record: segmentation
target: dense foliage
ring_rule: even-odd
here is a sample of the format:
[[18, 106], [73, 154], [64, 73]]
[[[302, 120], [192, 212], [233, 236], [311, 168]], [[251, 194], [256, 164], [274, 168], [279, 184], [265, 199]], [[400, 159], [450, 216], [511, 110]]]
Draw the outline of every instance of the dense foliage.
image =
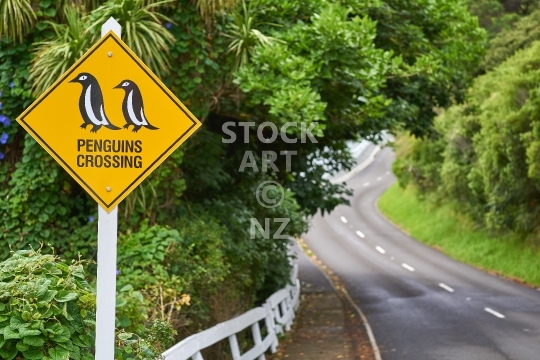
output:
[[538, 0], [467, 0], [467, 4], [471, 13], [478, 17], [480, 25], [488, 31], [489, 38], [493, 38], [497, 34], [505, 32], [511, 29], [516, 21], [522, 17], [528, 15], [536, 9], [539, 3]]
[[484, 60], [482, 62], [482, 68], [487, 71], [492, 69], [514, 54], [518, 50], [529, 47], [533, 42], [540, 39], [540, 31], [537, 26], [540, 21], [540, 9], [536, 8], [531, 14], [523, 17], [514, 23], [511, 29], [501, 32], [491, 39], [488, 46]]
[[[0, 358], [5, 359], [47, 359], [51, 360], [72, 359], [77, 360], [94, 359], [93, 353], [95, 329], [95, 304], [96, 298], [92, 288], [87, 282], [84, 267], [84, 261], [73, 261], [70, 266], [56, 256], [42, 254], [41, 250], [21, 250], [13, 253], [11, 257], [0, 264], [0, 351]], [[116, 342], [116, 360], [152, 360], [158, 358], [162, 352], [174, 343], [174, 331], [169, 323], [156, 318], [145, 332], [146, 339], [121, 329]]]
[[91, 353], [94, 341], [93, 325], [90, 320], [94, 318], [95, 297], [85, 279], [85, 274], [81, 262], [75, 262], [71, 265], [61, 262], [53, 255], [44, 255], [32, 250], [14, 252], [12, 257], [0, 264], [0, 358], [12, 359], [21, 354], [25, 359], [64, 359], [69, 357], [73, 359], [93, 359]]
[[[290, 219], [282, 233], [293, 236], [307, 230], [307, 218], [318, 211], [325, 212], [346, 201], [347, 186], [331, 184], [323, 174], [349, 167], [351, 162], [345, 141], [377, 137], [382, 130], [405, 129], [419, 135], [430, 133], [434, 110], [460, 100], [483, 54], [484, 33], [461, 1], [301, 0], [206, 0], [158, 1], [128, 0], [61, 2], [29, 0], [18, 22], [0, 25], [0, 239], [3, 259], [9, 255], [9, 251], [48, 241], [65, 259], [94, 259], [96, 248], [96, 206], [78, 185], [13, 121], [60, 72], [69, 67], [95, 40], [104, 19], [113, 15], [123, 26], [123, 39], [158, 73], [177, 96], [204, 122], [202, 128], [120, 205], [118, 325], [144, 337], [163, 328], [154, 326], [156, 320], [171, 322], [182, 336], [245, 310], [286, 283], [290, 264], [287, 237], [278, 238], [251, 231], [254, 219], [275, 234], [281, 223], [265, 219]], [[271, 179], [284, 187], [284, 200], [279, 206], [269, 209], [258, 204], [255, 193], [260, 183]], [[297, 124], [283, 131], [291, 142], [280, 136], [274, 141], [261, 141], [261, 136], [271, 138], [270, 128], [292, 122]], [[272, 152], [276, 154], [275, 168], [265, 169], [263, 163]], [[137, 345], [137, 336], [123, 335], [123, 341]], [[248, 154], [251, 166], [240, 168]], [[240, 122], [251, 123], [246, 133]], [[259, 124], [265, 124], [263, 131], [256, 131]], [[222, 131], [226, 123], [230, 132]]]
[[476, 80], [465, 103], [451, 108], [438, 117], [435, 123], [436, 137], [421, 140], [403, 137], [397, 143], [399, 160], [395, 163], [395, 170], [402, 184], [414, 183], [427, 193], [436, 195], [439, 199], [454, 199], [462, 210], [467, 212], [480, 223], [495, 231], [512, 230], [535, 236], [540, 228], [540, 189], [537, 184], [540, 177], [540, 128], [539, 117], [540, 94], [537, 86], [540, 79], [540, 64], [537, 55], [540, 50], [540, 43], [536, 42], [526, 50], [521, 51], [498, 67]]
[[396, 142], [398, 158], [394, 167], [402, 186], [413, 184], [420, 189], [423, 196], [439, 201], [453, 203], [478, 223], [494, 232], [513, 231], [538, 242], [538, 199], [537, 172], [538, 123], [537, 105], [538, 62], [535, 55], [539, 48], [540, 33], [536, 30], [540, 14], [538, 1], [504, 1], [486, 0], [470, 2], [471, 11], [479, 16], [481, 24], [488, 29], [489, 37], [486, 55], [481, 65], [480, 72], [488, 72], [478, 78], [470, 89], [465, 104], [454, 106], [443, 112], [436, 120], [432, 136], [422, 139], [415, 139], [403, 133]]

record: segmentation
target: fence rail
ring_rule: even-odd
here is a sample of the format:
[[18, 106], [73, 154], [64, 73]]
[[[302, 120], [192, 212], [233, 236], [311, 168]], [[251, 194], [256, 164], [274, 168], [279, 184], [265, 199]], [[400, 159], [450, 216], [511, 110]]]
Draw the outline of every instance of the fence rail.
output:
[[[219, 324], [202, 332], [193, 335], [181, 341], [163, 353], [164, 359], [169, 360], [204, 360], [201, 351], [224, 339], [228, 338], [233, 360], [264, 360], [266, 351], [270, 349], [272, 353], [276, 352], [278, 344], [277, 336], [285, 331], [289, 331], [295, 317], [295, 313], [299, 305], [300, 293], [300, 284], [297, 278], [298, 270], [298, 265], [294, 264], [291, 275], [291, 284], [271, 295], [262, 306], [250, 310], [245, 313], [225, 322]], [[237, 334], [250, 327], [254, 345], [251, 349], [242, 354], [238, 345]], [[260, 324], [263, 320], [266, 331], [266, 336], [262, 338]]]

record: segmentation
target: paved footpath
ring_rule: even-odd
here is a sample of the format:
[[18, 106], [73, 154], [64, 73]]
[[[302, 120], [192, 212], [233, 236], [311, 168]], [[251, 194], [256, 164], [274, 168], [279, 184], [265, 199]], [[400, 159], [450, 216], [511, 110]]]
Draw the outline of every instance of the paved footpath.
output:
[[280, 344], [277, 353], [270, 358], [274, 360], [289, 359], [326, 360], [334, 359], [353, 360], [372, 360], [371, 350], [364, 334], [362, 325], [358, 316], [346, 301], [342, 302], [338, 294], [320, 268], [315, 265], [297, 246], [296, 248], [299, 266], [299, 276], [302, 286], [301, 304], [291, 333], [288, 333], [284, 339], [280, 339]]

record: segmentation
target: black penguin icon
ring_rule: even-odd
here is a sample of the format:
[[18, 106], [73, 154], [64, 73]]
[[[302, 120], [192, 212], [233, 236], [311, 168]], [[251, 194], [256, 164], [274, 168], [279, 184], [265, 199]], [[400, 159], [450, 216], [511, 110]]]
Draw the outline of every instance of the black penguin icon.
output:
[[135, 126], [132, 131], [135, 132], [139, 131], [141, 127], [144, 127], [151, 130], [158, 130], [159, 128], [151, 125], [146, 118], [144, 110], [144, 106], [141, 92], [137, 85], [132, 80], [124, 80], [114, 88], [124, 89], [125, 95], [122, 106], [122, 112], [127, 123], [123, 127], [127, 129], [131, 125]]
[[112, 124], [108, 119], [104, 111], [104, 103], [102, 93], [97, 79], [92, 75], [88, 73], [81, 73], [69, 82], [75, 82], [79, 83], [84, 87], [79, 99], [79, 109], [84, 122], [81, 126], [84, 130], [89, 125], [93, 125], [91, 132], [96, 132], [103, 126], [104, 126], [112, 130], [119, 130], [120, 128]]

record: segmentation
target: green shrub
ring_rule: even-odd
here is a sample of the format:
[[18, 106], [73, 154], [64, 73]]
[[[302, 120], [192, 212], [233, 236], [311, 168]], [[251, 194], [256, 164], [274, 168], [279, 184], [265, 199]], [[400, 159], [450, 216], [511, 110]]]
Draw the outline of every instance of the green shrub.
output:
[[162, 353], [176, 342], [174, 336], [176, 332], [170, 323], [159, 320], [154, 320], [151, 327], [148, 332], [148, 337], [144, 339], [135, 334], [122, 331], [117, 334], [117, 342], [115, 356], [115, 360], [150, 360], [163, 359]]
[[118, 281], [119, 295], [117, 301], [117, 314], [119, 321], [119, 326], [142, 335], [146, 333], [149, 323], [155, 319], [171, 322], [176, 330], [190, 323], [185, 307], [190, 306], [190, 315], [196, 315], [204, 311], [201, 297], [216, 290], [217, 286], [224, 280], [228, 266], [221, 252], [222, 242], [220, 238], [220, 229], [214, 224], [195, 220], [189, 223], [183, 223], [178, 230], [159, 225], [149, 226], [145, 221], [138, 231], [133, 233], [129, 232], [119, 237], [118, 266], [119, 272]]
[[74, 261], [70, 266], [63, 262], [56, 256], [43, 254], [39, 251], [30, 250], [13, 252], [12, 257], [0, 264], [0, 357], [4, 359], [13, 359], [21, 356], [27, 359], [93, 359], [94, 332], [93, 318], [94, 320], [95, 297], [84, 276], [83, 261]]
[[[0, 264], [0, 359], [11, 359], [15, 358], [61, 360], [59, 359], [89, 360], [94, 359], [95, 307], [95, 295], [92, 288], [85, 279], [84, 261], [73, 261], [69, 266], [57, 256], [41, 254], [41, 250], [21, 250], [12, 253], [11, 257]], [[152, 360], [161, 358], [161, 353], [175, 342], [174, 336], [176, 333], [169, 322], [156, 319], [148, 321], [148, 328], [137, 334], [118, 329], [116, 343], [116, 360]], [[120, 292], [116, 302], [120, 302], [120, 320], [123, 313], [122, 304], [126, 297], [138, 298], [131, 289]], [[141, 311], [141, 307], [134, 308]]]
[[501, 32], [489, 41], [485, 57], [481, 64], [484, 70], [488, 71], [493, 69], [497, 66], [516, 53], [516, 51], [529, 47], [535, 41], [540, 39], [540, 28], [538, 25], [540, 22], [540, 10], [537, 10], [529, 15], [519, 19], [511, 28]]
[[424, 191], [435, 194], [438, 198], [456, 202], [460, 210], [468, 213], [479, 223], [496, 232], [511, 230], [538, 236], [540, 208], [540, 130], [540, 92], [537, 87], [540, 82], [540, 62], [538, 58], [540, 42], [535, 42], [527, 49], [519, 51], [512, 57], [492, 71], [476, 79], [474, 86], [470, 89], [468, 99], [464, 104], [450, 108], [435, 120], [435, 129], [438, 135], [435, 139], [409, 140], [403, 137], [397, 143], [399, 158], [395, 168], [402, 185], [411, 182]]

